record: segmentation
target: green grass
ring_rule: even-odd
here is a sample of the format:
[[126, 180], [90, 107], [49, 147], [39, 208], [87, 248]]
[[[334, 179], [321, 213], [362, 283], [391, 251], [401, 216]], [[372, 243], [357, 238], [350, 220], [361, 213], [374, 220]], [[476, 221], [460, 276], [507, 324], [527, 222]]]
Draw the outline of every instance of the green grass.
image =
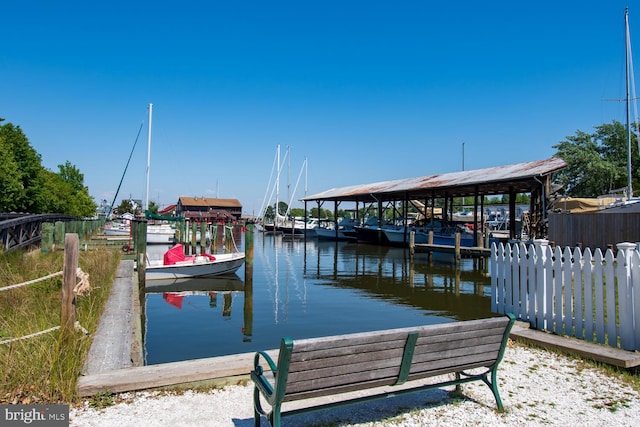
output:
[[[0, 345], [0, 403], [42, 404], [47, 403], [71, 403], [78, 399], [75, 387], [92, 339], [78, 331], [66, 336], [57, 330], [31, 338]], [[0, 341], [21, 337], [61, 325], [61, 297], [62, 275], [38, 283], [0, 292]], [[103, 250], [80, 251], [79, 267], [88, 274], [92, 290], [87, 296], [76, 296], [76, 309], [75, 318], [90, 334], [95, 331], [111, 287], [120, 258], [119, 251]], [[64, 251], [43, 252], [29, 251], [0, 252], [0, 287], [29, 281], [63, 270]]]

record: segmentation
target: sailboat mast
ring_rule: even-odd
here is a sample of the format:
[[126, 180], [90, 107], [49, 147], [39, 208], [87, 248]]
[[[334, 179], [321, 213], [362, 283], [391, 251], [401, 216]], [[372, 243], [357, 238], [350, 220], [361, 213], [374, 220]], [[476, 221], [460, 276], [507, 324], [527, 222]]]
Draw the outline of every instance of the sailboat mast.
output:
[[275, 212], [274, 211], [275, 217], [274, 224], [278, 224], [278, 216], [279, 194], [279, 190], [280, 168], [280, 146], [278, 143], [277, 148], [277, 170], [276, 191]]
[[152, 108], [153, 106], [150, 102], [149, 106], [149, 110], [148, 133], [148, 143], [147, 156], [146, 179], [146, 190], [144, 204], [144, 211], [148, 210], [149, 202], [149, 188], [150, 166], [151, 146], [152, 124]]
[[626, 101], [626, 123], [627, 145], [627, 163], [628, 185], [628, 189], [627, 200], [633, 198], [632, 180], [631, 153], [631, 139], [630, 116], [630, 74], [631, 60], [630, 56], [631, 52], [629, 27], [628, 18], [628, 8], [625, 8], [625, 48], [626, 52], [625, 59]]

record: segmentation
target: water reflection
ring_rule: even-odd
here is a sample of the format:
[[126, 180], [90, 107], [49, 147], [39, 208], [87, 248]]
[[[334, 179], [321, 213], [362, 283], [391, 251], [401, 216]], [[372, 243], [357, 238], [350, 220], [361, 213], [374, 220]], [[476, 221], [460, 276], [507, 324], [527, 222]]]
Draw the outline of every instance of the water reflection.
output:
[[[247, 252], [250, 270], [239, 269], [237, 276], [229, 278], [199, 279], [149, 286], [145, 296], [145, 360], [149, 364], [277, 348], [282, 336], [301, 338], [470, 319], [490, 316], [489, 281], [485, 271], [474, 269], [471, 260], [463, 260], [458, 268], [454, 267], [450, 258], [434, 257], [431, 263], [425, 254], [417, 254], [412, 263], [407, 250], [376, 245], [296, 239], [255, 233], [253, 244]], [[173, 294], [180, 299], [180, 308], [166, 300], [167, 294]]]

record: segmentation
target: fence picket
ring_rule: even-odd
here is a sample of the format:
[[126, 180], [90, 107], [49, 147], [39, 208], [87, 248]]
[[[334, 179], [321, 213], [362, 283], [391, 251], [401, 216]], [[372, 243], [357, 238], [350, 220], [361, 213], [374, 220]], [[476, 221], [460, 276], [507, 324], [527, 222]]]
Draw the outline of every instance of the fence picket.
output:
[[573, 294], [571, 261], [572, 263], [572, 255], [569, 248], [565, 247], [562, 258], [563, 259], [562, 264], [563, 278], [562, 282], [563, 294], [562, 315], [563, 321], [563, 333], [569, 335], [573, 335], [572, 306]]
[[615, 259], [611, 250], [608, 250], [605, 256], [605, 280], [606, 316], [605, 322], [608, 346], [617, 346], [616, 310], [615, 279], [615, 271], [614, 267]]
[[573, 287], [574, 291], [573, 308], [573, 315], [571, 316], [573, 319], [574, 332], [576, 337], [582, 339], [584, 338], [583, 306], [583, 288], [584, 284], [583, 277], [583, 265], [582, 254], [579, 248], [577, 246], [573, 252], [572, 268], [573, 276]]
[[634, 338], [634, 346], [636, 349], [640, 348], [640, 254], [637, 249], [636, 251], [632, 251], [631, 261], [632, 283], [633, 316]]
[[544, 263], [545, 273], [545, 291], [546, 295], [545, 306], [546, 311], [545, 316], [545, 329], [552, 331], [553, 329], [553, 317], [554, 295], [553, 288], [554, 290], [553, 251], [551, 247], [547, 246], [545, 249], [545, 258]]
[[522, 286], [524, 289], [524, 294], [526, 295], [527, 307], [527, 317], [529, 322], [535, 322], [536, 316], [536, 297], [537, 293], [535, 267], [535, 248], [532, 244], [528, 247], [523, 244], [522, 248], [526, 255], [526, 281]]
[[[518, 267], [513, 261], [514, 257], [514, 252], [518, 252], [517, 248], [512, 248], [509, 244], [505, 249], [506, 259], [507, 263], [506, 263], [509, 268], [505, 268], [505, 280], [504, 284], [505, 286], [505, 290], [513, 289], [513, 278]], [[505, 292], [505, 302], [504, 306], [506, 311], [510, 313], [516, 313], [514, 305], [514, 301], [517, 301], [518, 297], [518, 289], [515, 289], [515, 292]], [[507, 272], [510, 274], [506, 274]]]
[[558, 334], [563, 334], [562, 327], [563, 323], [562, 312], [563, 288], [562, 290], [562, 253], [560, 248], [556, 247], [554, 251], [554, 273], [553, 277], [554, 301], [554, 325], [552, 331]]
[[585, 339], [588, 341], [594, 341], [594, 317], [593, 313], [594, 307], [593, 301], [594, 295], [594, 285], [592, 275], [593, 268], [592, 261], [592, 254], [590, 249], [586, 248], [583, 258], [583, 272], [584, 290], [583, 294], [584, 302], [584, 319]]
[[595, 311], [595, 315], [596, 339], [598, 343], [605, 344], [605, 306], [604, 291], [605, 287], [604, 280], [604, 265], [603, 267], [604, 259], [601, 251], [598, 247], [595, 254], [594, 273], [595, 302], [596, 306]]
[[624, 349], [632, 349], [634, 340], [633, 335], [631, 289], [629, 264], [630, 260], [630, 256], [625, 249], [620, 248], [619, 244], [619, 250], [616, 258], [617, 262], [616, 268], [617, 284], [617, 293], [619, 328], [620, 346]]

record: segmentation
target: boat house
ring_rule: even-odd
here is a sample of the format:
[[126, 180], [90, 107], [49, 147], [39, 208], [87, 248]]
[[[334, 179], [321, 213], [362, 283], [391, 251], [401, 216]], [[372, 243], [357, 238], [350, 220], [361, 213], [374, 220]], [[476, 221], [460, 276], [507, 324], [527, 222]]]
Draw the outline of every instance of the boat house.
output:
[[240, 219], [242, 214], [242, 204], [236, 199], [227, 199], [213, 198], [180, 196], [176, 208], [176, 214], [183, 217], [187, 220], [193, 222], [205, 222], [207, 223], [236, 221]]
[[[484, 196], [509, 195], [509, 217], [508, 230], [511, 239], [516, 238], [516, 195], [522, 193], [530, 193], [530, 204], [527, 231], [530, 238], [541, 238], [547, 236], [547, 210], [553, 191], [551, 184], [554, 173], [568, 166], [562, 159], [553, 157], [548, 159], [488, 168], [388, 181], [330, 189], [301, 199], [305, 204], [305, 211], [307, 211], [307, 203], [316, 202], [319, 209], [324, 202], [334, 201], [334, 211], [337, 217], [338, 205], [343, 202], [356, 202], [356, 214], [362, 208], [366, 211], [372, 207], [381, 213], [388, 209], [394, 209], [394, 218], [396, 210], [401, 213], [400, 219], [407, 223], [410, 204], [428, 219], [437, 207], [442, 207], [443, 219], [447, 221], [453, 219], [454, 198], [474, 197], [474, 212], [484, 212]], [[483, 224], [486, 218], [475, 216], [474, 228], [478, 230], [478, 225]]]

